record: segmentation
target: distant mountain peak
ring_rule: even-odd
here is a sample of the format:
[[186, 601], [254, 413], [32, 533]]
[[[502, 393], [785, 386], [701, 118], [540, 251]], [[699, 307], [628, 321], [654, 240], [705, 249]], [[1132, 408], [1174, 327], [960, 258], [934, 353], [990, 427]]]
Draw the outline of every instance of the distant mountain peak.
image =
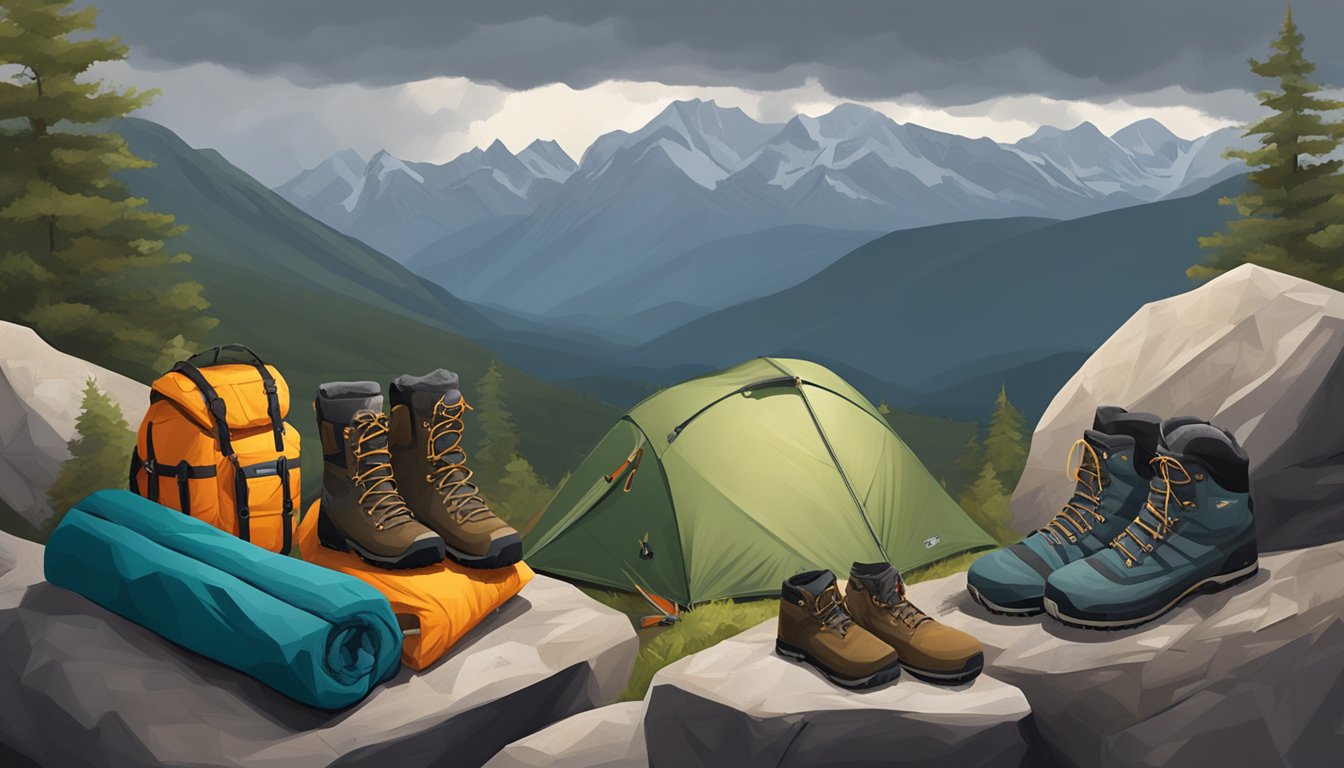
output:
[[1183, 141], [1160, 122], [1150, 117], [1135, 122], [1112, 134], [1111, 139], [1131, 153], [1138, 155], [1151, 156], [1162, 155], [1171, 158], [1178, 150]]
[[393, 155], [385, 149], [381, 149], [371, 159], [365, 171], [365, 177], [375, 176], [380, 180], [384, 179], [387, 175], [400, 172], [406, 174], [418, 182], [423, 183], [425, 178], [410, 167], [407, 163]]
[[564, 181], [578, 168], [575, 162], [556, 141], [536, 139], [517, 155], [518, 159], [534, 174], [542, 178], [550, 178], [560, 182]]
[[1111, 138], [1115, 139], [1123, 135], [1141, 134], [1150, 137], [1159, 137], [1173, 139], [1179, 138], [1162, 123], [1155, 118], [1147, 117], [1136, 121], [1128, 125], [1111, 135]]
[[339, 165], [352, 170], [361, 170], [365, 167], [366, 162], [359, 153], [352, 149], [342, 149], [333, 154], [324, 162], [335, 165]]

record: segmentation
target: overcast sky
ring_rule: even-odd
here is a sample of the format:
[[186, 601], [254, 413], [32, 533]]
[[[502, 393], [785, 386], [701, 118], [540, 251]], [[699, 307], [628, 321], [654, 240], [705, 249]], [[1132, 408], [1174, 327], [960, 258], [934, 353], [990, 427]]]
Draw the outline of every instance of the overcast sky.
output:
[[[160, 87], [165, 95], [140, 115], [162, 122], [195, 146], [213, 147], [257, 178], [274, 186], [344, 147], [367, 157], [382, 147], [403, 158], [441, 162], [498, 138], [517, 151], [535, 138], [554, 138], [577, 159], [595, 137], [612, 129], [636, 129], [675, 98], [711, 98], [763, 120], [782, 121], [796, 113], [819, 114], [846, 100], [869, 104], [899, 121], [1010, 142], [1046, 123], [1066, 128], [1088, 119], [1109, 133], [1141, 117], [1156, 117], [1181, 136], [1192, 137], [1255, 115], [1253, 91], [1265, 85], [1247, 71], [1246, 58], [1265, 56], [1283, 18], [1283, 4], [1270, 0], [873, 0], [862, 2], [772, 0], [549, 2], [245, 0], [102, 0], [99, 33], [119, 35], [132, 49], [127, 63], [99, 66], [96, 73], [117, 84]], [[1293, 11], [1323, 82], [1344, 86], [1344, 0], [1296, 0]]]

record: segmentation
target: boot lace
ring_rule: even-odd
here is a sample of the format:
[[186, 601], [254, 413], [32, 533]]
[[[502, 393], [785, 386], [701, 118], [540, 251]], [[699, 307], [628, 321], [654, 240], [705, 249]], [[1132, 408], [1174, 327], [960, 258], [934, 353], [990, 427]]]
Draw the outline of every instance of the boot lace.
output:
[[829, 628], [835, 630], [843, 637], [847, 632], [853, 620], [844, 608], [838, 589], [835, 584], [831, 584], [816, 597], [814, 608], [815, 613], [822, 623], [822, 630]]
[[[1093, 529], [1093, 524], [1104, 522], [1106, 518], [1099, 511], [1104, 493], [1104, 474], [1101, 461], [1095, 448], [1085, 439], [1078, 439], [1071, 448], [1066, 463], [1066, 474], [1070, 474], [1076, 482], [1074, 494], [1048, 524], [1038, 530], [1048, 541], [1062, 546], [1065, 540], [1073, 542]], [[1082, 451], [1077, 469], [1072, 469], [1075, 454]]]
[[892, 615], [911, 629], [933, 619], [906, 599], [904, 581], [898, 578], [896, 582], [896, 586], [882, 595], [872, 594], [871, 599], [876, 606]]
[[[1135, 565], [1172, 531], [1180, 518], [1172, 513], [1184, 506], [1191, 506], [1193, 502], [1182, 499], [1178, 493], [1178, 487], [1188, 485], [1193, 481], [1190, 474], [1180, 461], [1173, 457], [1159, 454], [1151, 460], [1150, 465], [1154, 467], [1154, 478], [1150, 481], [1148, 498], [1138, 517], [1111, 542], [1111, 546], [1124, 554], [1126, 567]], [[1129, 546], [1135, 546], [1139, 554], [1130, 551]], [[1141, 534], [1147, 534], [1148, 540], [1141, 538]], [[1144, 520], [1146, 513], [1150, 520]]]
[[432, 422], [428, 423], [427, 454], [431, 468], [430, 474], [426, 479], [434, 485], [458, 523], [487, 519], [494, 515], [481, 496], [478, 487], [470, 481], [474, 473], [466, 464], [467, 454], [461, 443], [464, 429], [463, 414], [471, 408], [464, 399], [452, 406], [445, 405], [440, 399], [434, 406]]
[[352, 480], [362, 490], [357, 501], [379, 530], [412, 521], [414, 516], [398, 492], [393, 475], [390, 452], [387, 446], [388, 425], [386, 415], [369, 412], [357, 413], [347, 431], [347, 441], [353, 432], [355, 439], [352, 449], [356, 470], [352, 475]]

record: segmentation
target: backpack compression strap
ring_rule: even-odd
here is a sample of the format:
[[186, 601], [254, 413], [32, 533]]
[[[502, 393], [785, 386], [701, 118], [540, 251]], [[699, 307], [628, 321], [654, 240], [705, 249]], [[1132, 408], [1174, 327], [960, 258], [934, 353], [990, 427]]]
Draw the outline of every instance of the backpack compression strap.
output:
[[234, 479], [239, 535], [245, 541], [250, 541], [250, 512], [247, 480], [241, 470], [238, 458], [232, 448], [227, 421], [227, 406], [196, 366], [187, 361], [180, 361], [174, 365], [172, 371], [185, 376], [197, 386], [202, 396], [214, 422], [221, 452], [234, 466]]

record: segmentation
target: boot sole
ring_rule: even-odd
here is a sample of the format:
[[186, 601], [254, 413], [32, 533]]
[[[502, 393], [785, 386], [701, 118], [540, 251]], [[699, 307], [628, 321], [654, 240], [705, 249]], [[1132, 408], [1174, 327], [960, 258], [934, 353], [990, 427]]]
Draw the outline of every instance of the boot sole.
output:
[[523, 546], [520, 535], [515, 534], [493, 541], [486, 555], [474, 555], [460, 551], [445, 542], [444, 553], [448, 559], [466, 568], [483, 570], [504, 568], [515, 564], [522, 560]]
[[967, 589], [974, 601], [993, 614], [1005, 616], [1024, 617], [1040, 614], [1045, 610], [1043, 606], [1036, 606], [1021, 608], [1015, 608], [998, 605], [988, 600], [973, 586], [968, 584]]
[[[367, 550], [338, 531], [326, 516], [319, 518], [318, 531], [319, 543], [326, 548], [342, 552], [354, 552], [360, 559], [369, 564], [383, 569], [394, 570], [404, 570], [425, 567], [441, 561], [444, 555], [444, 544], [437, 536], [414, 542], [408, 549], [399, 555], [391, 557], [378, 555]], [[324, 511], [319, 508], [318, 515], [324, 515]]]
[[787, 643], [777, 639], [776, 652], [779, 656], [810, 665], [823, 675], [829, 681], [841, 687], [854, 690], [859, 690], [873, 688], [899, 678], [902, 664], [897, 662], [870, 675], [858, 678], [850, 678], [839, 675], [827, 669], [808, 653]]
[[1254, 576], [1258, 571], [1258, 559], [1244, 568], [1210, 577], [1195, 583], [1159, 610], [1146, 616], [1111, 620], [1076, 617], [1065, 615], [1053, 600], [1047, 598], [1043, 600], [1046, 613], [1062, 623], [1079, 628], [1098, 630], [1118, 630], [1136, 627], [1161, 617], [1174, 608], [1187, 598], [1198, 593], [1212, 594], [1240, 583]]
[[941, 685], [955, 685], [969, 682], [980, 675], [984, 667], [984, 658], [983, 653], [978, 653], [968, 659], [965, 665], [959, 670], [949, 672], [924, 669], [901, 662], [901, 666], [913, 676], [925, 682]]

